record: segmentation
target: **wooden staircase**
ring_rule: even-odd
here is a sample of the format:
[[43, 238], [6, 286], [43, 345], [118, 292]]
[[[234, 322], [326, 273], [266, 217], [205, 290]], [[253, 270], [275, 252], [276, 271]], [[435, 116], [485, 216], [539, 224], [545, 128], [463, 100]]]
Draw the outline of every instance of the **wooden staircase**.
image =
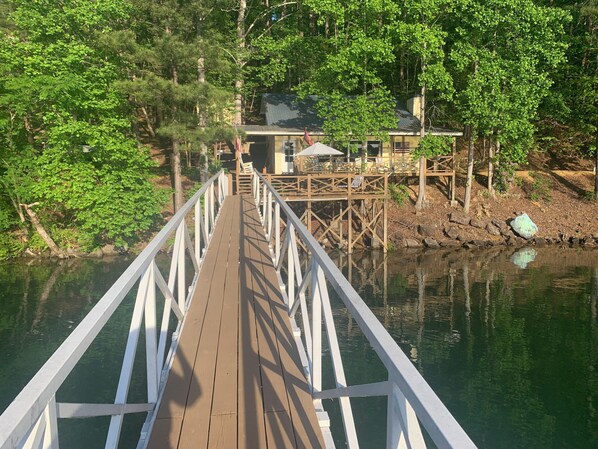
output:
[[241, 173], [236, 175], [235, 190], [237, 195], [246, 194], [252, 194], [252, 174], [245, 174]]

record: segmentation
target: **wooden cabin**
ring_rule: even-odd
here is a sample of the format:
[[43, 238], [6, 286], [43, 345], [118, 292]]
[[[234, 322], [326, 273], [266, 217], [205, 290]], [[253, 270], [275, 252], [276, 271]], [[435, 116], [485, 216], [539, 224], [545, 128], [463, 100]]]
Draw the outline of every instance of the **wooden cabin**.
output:
[[[241, 126], [246, 134], [246, 141], [243, 146], [244, 152], [249, 154], [253, 165], [260, 172], [275, 174], [287, 174], [333, 172], [348, 172], [363, 171], [371, 173], [393, 173], [408, 176], [417, 176], [419, 172], [418, 164], [411, 153], [419, 143], [420, 123], [418, 116], [420, 98], [416, 96], [410, 99], [405, 106], [397, 105], [397, 127], [388, 131], [390, 139], [385, 142], [372, 138], [366, 141], [367, 158], [363, 159], [359, 154], [364, 151], [352, 152], [347, 148], [336, 148], [345, 152], [346, 156], [331, 158], [327, 161], [305, 160], [294, 156], [308, 145], [303, 138], [306, 129], [313, 142], [326, 140], [322, 128], [322, 121], [318, 116], [315, 109], [316, 96], [311, 96], [300, 102], [294, 94], [267, 93], [262, 96], [260, 114], [264, 123]], [[454, 176], [453, 155], [447, 155], [427, 161], [426, 175], [431, 176]], [[457, 136], [461, 136], [462, 132], [436, 128], [432, 128], [425, 131], [432, 134], [452, 137], [454, 141]], [[362, 150], [362, 142], [352, 143], [358, 150]]]

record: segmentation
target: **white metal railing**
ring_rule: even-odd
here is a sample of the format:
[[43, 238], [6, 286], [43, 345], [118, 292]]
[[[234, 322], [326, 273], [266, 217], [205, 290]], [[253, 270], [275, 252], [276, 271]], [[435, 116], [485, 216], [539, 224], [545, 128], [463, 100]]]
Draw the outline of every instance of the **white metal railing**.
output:
[[[467, 449], [476, 447], [421, 375], [322, 248], [272, 186], [258, 172], [253, 173], [253, 194], [257, 204], [292, 322], [316, 409], [321, 410], [321, 399], [338, 399], [348, 448], [353, 449], [359, 448], [350, 400], [351, 397], [388, 396], [386, 449], [426, 447], [420, 423], [438, 448], [452, 448]], [[337, 293], [388, 371], [388, 381], [362, 385], [347, 385], [329, 297], [329, 286]], [[322, 324], [326, 331], [336, 387], [322, 391]], [[296, 313], [300, 312], [300, 327], [295, 321]], [[286, 286], [282, 275], [286, 275]]]
[[[168, 373], [178, 341], [178, 336], [195, 287], [205, 251], [211, 238], [220, 208], [228, 192], [228, 179], [222, 171], [210, 179], [175, 215], [133, 262], [32, 379], [0, 417], [0, 449], [58, 449], [58, 419], [111, 416], [105, 449], [117, 449], [124, 415], [130, 413], [148, 413], [137, 448], [143, 448], [146, 444], [147, 430], [155, 418], [156, 405], [164, 390]], [[56, 400], [57, 391], [127, 295], [137, 287], [136, 296], [114, 402], [110, 404], [62, 403]], [[143, 325], [144, 330], [147, 388], [147, 403], [127, 403], [136, 351]], [[173, 233], [175, 237], [168, 278], [164, 278], [155, 262], [157, 253], [170, 243]], [[162, 316], [158, 316], [156, 288], [162, 293], [164, 304]], [[195, 272], [192, 278], [187, 277], [188, 257]], [[194, 236], [192, 241], [188, 226], [192, 217]], [[177, 320], [170, 320], [173, 312]]]

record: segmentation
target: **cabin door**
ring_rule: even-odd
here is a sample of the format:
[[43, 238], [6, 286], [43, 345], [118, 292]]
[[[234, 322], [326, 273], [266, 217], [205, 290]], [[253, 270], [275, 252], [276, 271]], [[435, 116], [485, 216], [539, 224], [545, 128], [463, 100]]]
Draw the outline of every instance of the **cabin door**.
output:
[[295, 144], [295, 141], [288, 140], [283, 142], [283, 150], [284, 160], [282, 169], [283, 173], [293, 173], [294, 171]]

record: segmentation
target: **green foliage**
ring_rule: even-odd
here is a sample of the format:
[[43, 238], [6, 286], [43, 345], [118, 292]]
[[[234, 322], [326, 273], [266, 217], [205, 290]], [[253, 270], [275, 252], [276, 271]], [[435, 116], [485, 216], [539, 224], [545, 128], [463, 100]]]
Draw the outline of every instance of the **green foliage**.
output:
[[382, 140], [388, 140], [387, 129], [396, 127], [397, 119], [394, 109], [395, 103], [389, 92], [382, 89], [375, 89], [368, 94], [351, 97], [346, 96], [339, 92], [332, 92], [320, 97], [316, 106], [318, 113], [324, 120], [323, 131], [333, 141], [342, 146], [348, 146], [351, 141], [365, 142], [370, 136]]
[[528, 193], [531, 200], [536, 201], [540, 200], [547, 201], [551, 201], [551, 192], [553, 185], [549, 177], [545, 175], [535, 172], [531, 172], [529, 173], [533, 180]]
[[389, 183], [388, 188], [389, 194], [391, 199], [396, 202], [397, 205], [403, 205], [409, 198], [409, 190], [407, 186], [403, 184]]
[[[0, 195], [8, 199], [13, 212], [2, 212], [9, 217], [15, 215], [20, 204], [38, 203], [36, 211], [45, 228], [54, 230], [59, 242], [72, 246], [72, 238], [63, 239], [59, 236], [74, 226], [80, 242], [87, 246], [110, 242], [125, 247], [152, 227], [158, 218], [163, 196], [156, 192], [150, 181], [150, 173], [153, 166], [147, 151], [141, 149], [129, 136], [129, 118], [120, 91], [114, 86], [119, 76], [119, 59], [101, 47], [99, 37], [124, 24], [130, 11], [127, 4], [113, 0], [100, 0], [90, 3], [68, 0], [59, 4], [41, 0], [26, 1], [14, 0], [13, 32], [4, 34], [0, 41], [0, 181]], [[34, 236], [30, 246], [37, 248]]]
[[0, 235], [0, 261], [1, 261], [16, 257], [22, 253], [24, 249], [24, 245], [17, 240], [14, 235], [9, 233], [3, 232]]
[[416, 160], [422, 156], [429, 158], [436, 156], [446, 155], [451, 153], [452, 138], [444, 136], [440, 136], [429, 134], [427, 134], [420, 140], [418, 145], [411, 155]]

